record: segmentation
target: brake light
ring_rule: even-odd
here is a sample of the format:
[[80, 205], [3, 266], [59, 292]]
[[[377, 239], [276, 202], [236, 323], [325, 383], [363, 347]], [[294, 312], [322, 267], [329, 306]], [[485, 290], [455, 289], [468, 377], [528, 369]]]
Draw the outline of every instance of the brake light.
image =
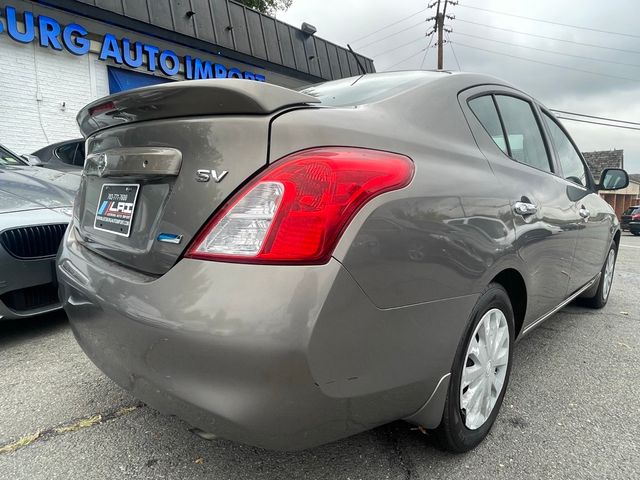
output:
[[640, 214], [635, 214], [633, 215], [632, 216], [632, 220], [640, 220]]
[[328, 147], [305, 150], [286, 157], [273, 164], [235, 195], [221, 211], [215, 215], [196, 238], [187, 252], [186, 257], [211, 260], [251, 263], [326, 264], [346, 226], [362, 206], [378, 195], [407, 186], [413, 177], [414, 165], [408, 157], [392, 153], [360, 148]]
[[89, 109], [89, 115], [92, 116], [97, 116], [97, 115], [116, 110], [116, 105], [111, 101], [98, 105]]

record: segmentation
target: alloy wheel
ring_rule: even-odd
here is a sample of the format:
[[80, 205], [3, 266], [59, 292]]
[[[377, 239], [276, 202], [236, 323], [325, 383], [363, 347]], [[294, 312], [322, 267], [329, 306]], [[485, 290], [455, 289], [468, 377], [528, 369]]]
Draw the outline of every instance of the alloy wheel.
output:
[[509, 360], [510, 337], [508, 324], [504, 313], [496, 307], [485, 313], [479, 322], [472, 336], [467, 349], [460, 387], [460, 406], [462, 417], [467, 428], [473, 430], [480, 428], [490, 416], [495, 406], [504, 386]]

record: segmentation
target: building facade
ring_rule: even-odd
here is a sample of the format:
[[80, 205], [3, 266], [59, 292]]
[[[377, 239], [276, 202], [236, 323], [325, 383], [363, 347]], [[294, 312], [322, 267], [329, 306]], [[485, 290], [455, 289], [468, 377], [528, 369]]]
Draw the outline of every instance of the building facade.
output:
[[[618, 217], [630, 206], [640, 204], [640, 181], [630, 176], [630, 183], [628, 187], [622, 190], [610, 191], [599, 191], [600, 195], [611, 205]], [[583, 152], [583, 155], [588, 165], [595, 180], [599, 181], [602, 171], [607, 168], [624, 168], [624, 150], [612, 150]]]
[[81, 107], [98, 98], [127, 89], [164, 82], [205, 78], [240, 78], [250, 81], [264, 81], [291, 88], [376, 71], [372, 60], [318, 37], [312, 27], [296, 28], [230, 0], [48, 0], [44, 1], [0, 0], [0, 142], [19, 153], [30, 153], [48, 144], [80, 136], [74, 118]]

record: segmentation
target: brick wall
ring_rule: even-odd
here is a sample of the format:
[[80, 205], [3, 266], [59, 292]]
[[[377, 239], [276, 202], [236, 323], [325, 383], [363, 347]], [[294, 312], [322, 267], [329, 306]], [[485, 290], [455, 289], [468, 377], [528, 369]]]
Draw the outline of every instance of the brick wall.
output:
[[9, 39], [5, 34], [0, 39], [0, 142], [19, 154], [30, 153], [48, 144], [81, 136], [75, 120], [78, 110], [93, 100], [109, 94], [106, 64], [98, 61], [96, 55], [76, 56], [63, 52], [41, 48], [35, 44], [20, 44]]

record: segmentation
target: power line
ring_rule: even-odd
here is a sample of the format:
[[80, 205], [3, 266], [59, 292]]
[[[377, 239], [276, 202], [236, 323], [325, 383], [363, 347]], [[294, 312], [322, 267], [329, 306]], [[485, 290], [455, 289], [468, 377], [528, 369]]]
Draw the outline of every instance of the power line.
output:
[[577, 122], [597, 125], [631, 130], [640, 130], [640, 128], [636, 127], [603, 123], [587, 120], [572, 118], [561, 116], [557, 116], [557, 118], [565, 120], [573, 121]]
[[429, 6], [399, 20], [382, 27], [351, 42], [353, 44], [378, 33], [386, 29], [396, 25], [415, 16], [428, 10]]
[[369, 46], [380, 42], [387, 39], [404, 32], [419, 25], [422, 25], [426, 22], [423, 20], [419, 22], [403, 29], [388, 35], [377, 40], [375, 40], [364, 45], [357, 47], [361, 50]]
[[371, 55], [372, 57], [376, 57], [389, 53], [398, 49], [417, 42], [419, 40], [423, 40], [425, 37], [425, 35], [421, 35], [421, 36], [415, 39], [408, 42], [392, 48], [376, 54]]
[[593, 119], [597, 119], [607, 121], [614, 122], [623, 123], [640, 126], [640, 122], [635, 122], [604, 117], [585, 114], [561, 110], [553, 109], [548, 109], [553, 112], [567, 115], [571, 115], [584, 117]]
[[462, 7], [477, 10], [513, 17], [524, 19], [532, 21], [579, 29], [601, 33], [610, 34], [634, 38], [640, 38], [640, 35], [636, 35], [632, 34], [613, 31], [598, 29], [590, 27], [574, 25], [531, 17], [520, 15], [473, 6], [467, 5], [459, 5]]
[[430, 35], [430, 39], [424, 54], [422, 61], [420, 65], [420, 69], [422, 70], [424, 66], [425, 61], [428, 53], [431, 47], [432, 42], [434, 38], [434, 35], [435, 31], [433, 31]]
[[429, 49], [426, 47], [421, 49], [413, 54], [394, 64], [386, 68], [384, 71], [388, 71], [397, 66], [414, 57], [418, 55], [424, 51]]
[[446, 34], [446, 35], [450, 47], [459, 70], [460, 71], [462, 70], [456, 54], [454, 49], [453, 44], [451, 41], [449, 33]]
[[456, 18], [456, 21], [475, 25], [496, 30], [504, 31], [533, 37], [546, 39], [583, 46], [622, 52], [627, 53], [640, 54], [640, 51], [636, 50], [620, 49], [621, 48], [610, 47], [594, 44], [579, 42], [565, 39], [526, 32], [524, 32], [517, 30], [494, 26], [483, 23], [468, 20], [464, 19]]
[[525, 48], [542, 52], [588, 60], [633, 67], [640, 68], [640, 65], [614, 61], [585, 56], [559, 52], [551, 50], [543, 49], [526, 45], [512, 43], [493, 39], [476, 35], [469, 34], [456, 31], [456, 35], [460, 35], [468, 37], [475, 38], [516, 47]]
[[456, 41], [456, 44], [464, 47], [499, 55], [540, 64], [557, 67], [582, 73], [585, 73], [599, 76], [624, 80], [635, 82], [640, 82], [640, 80], [627, 77], [618, 76], [585, 70], [566, 66], [532, 59], [495, 51], [465, 44]]

